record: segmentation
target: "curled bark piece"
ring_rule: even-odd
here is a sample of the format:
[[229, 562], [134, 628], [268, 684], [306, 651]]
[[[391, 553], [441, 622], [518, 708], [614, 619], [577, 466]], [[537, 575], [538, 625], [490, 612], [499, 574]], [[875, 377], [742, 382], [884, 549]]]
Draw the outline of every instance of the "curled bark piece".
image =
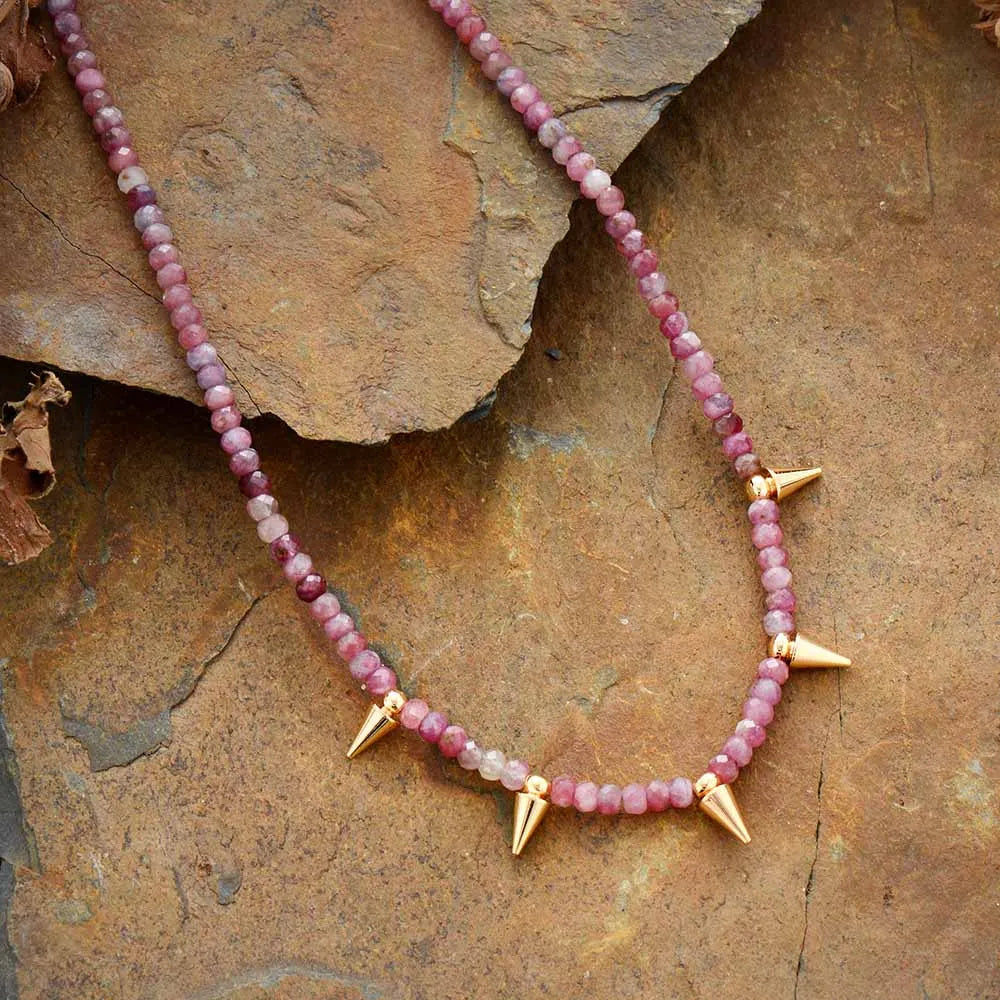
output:
[[52, 404], [65, 406], [72, 397], [53, 373], [47, 372], [37, 379], [27, 396], [19, 402], [6, 404], [0, 412], [0, 563], [19, 563], [36, 556], [51, 543], [51, 535], [35, 514], [28, 502], [46, 495], [53, 488], [56, 478], [51, 456], [47, 407]]
[[55, 60], [43, 34], [33, 17], [29, 20], [32, 10], [40, 6], [42, 0], [0, 0], [0, 112], [12, 104], [23, 104], [33, 96], [39, 87], [42, 76], [54, 65]]
[[980, 20], [974, 27], [982, 31], [985, 37], [1000, 47], [1000, 3], [995, 0], [974, 0], [976, 7], [979, 8]]

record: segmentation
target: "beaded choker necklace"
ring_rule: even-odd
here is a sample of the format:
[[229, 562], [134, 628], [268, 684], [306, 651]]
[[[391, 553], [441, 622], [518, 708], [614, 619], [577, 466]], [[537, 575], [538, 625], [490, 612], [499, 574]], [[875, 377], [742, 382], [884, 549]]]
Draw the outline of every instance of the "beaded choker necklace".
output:
[[605, 218], [605, 228], [637, 282], [637, 289], [667, 341], [750, 501], [748, 516], [767, 604], [763, 624], [768, 655], [760, 661], [734, 731], [695, 781], [684, 776], [618, 785], [560, 775], [550, 780], [533, 771], [527, 762], [481, 746], [460, 725], [401, 691], [396, 672], [373, 650], [345, 611], [282, 514], [215, 348], [210, 342], [170, 228], [140, 160], [121, 110], [114, 104], [74, 0], [46, 0], [70, 74], [132, 215], [179, 343], [203, 393], [212, 421], [258, 534], [361, 688], [375, 700], [346, 754], [352, 759], [401, 726], [436, 746], [443, 755], [516, 793], [512, 850], [519, 855], [552, 804], [584, 812], [638, 814], [690, 807], [693, 803], [743, 843], [751, 840], [730, 787], [762, 743], [792, 668], [849, 666], [849, 660], [813, 642], [795, 628], [796, 604], [780, 520], [780, 502], [822, 473], [819, 468], [769, 469], [762, 464], [715, 366], [659, 269], [659, 258], [625, 206], [623, 193], [563, 123], [466, 0], [428, 0], [522, 119], [524, 124]]

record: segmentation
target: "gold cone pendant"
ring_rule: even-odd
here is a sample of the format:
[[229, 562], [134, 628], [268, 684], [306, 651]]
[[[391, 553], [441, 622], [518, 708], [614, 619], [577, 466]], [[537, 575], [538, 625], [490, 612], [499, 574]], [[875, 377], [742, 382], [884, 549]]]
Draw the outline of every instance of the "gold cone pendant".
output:
[[399, 726], [398, 714], [407, 699], [399, 691], [390, 691], [386, 696], [382, 705], [372, 705], [363, 723], [347, 753], [348, 759], [352, 759]]
[[737, 805], [730, 786], [726, 784], [720, 784], [703, 794], [699, 802], [699, 807], [724, 828], [744, 844], [749, 843], [751, 839]]
[[784, 499], [821, 476], [822, 472], [821, 466], [807, 468], [764, 470], [763, 474], [753, 477], [747, 483], [747, 494], [751, 500], [767, 498], [779, 501]]
[[549, 783], [538, 775], [532, 775], [525, 782], [525, 790], [516, 793], [514, 805], [512, 851], [515, 856], [519, 855], [539, 826], [549, 807], [549, 803], [545, 798], [549, 789]]
[[811, 640], [799, 631], [792, 636], [783, 633], [775, 636], [769, 641], [769, 655], [785, 660], [791, 668], [843, 668], [851, 665], [851, 660]]

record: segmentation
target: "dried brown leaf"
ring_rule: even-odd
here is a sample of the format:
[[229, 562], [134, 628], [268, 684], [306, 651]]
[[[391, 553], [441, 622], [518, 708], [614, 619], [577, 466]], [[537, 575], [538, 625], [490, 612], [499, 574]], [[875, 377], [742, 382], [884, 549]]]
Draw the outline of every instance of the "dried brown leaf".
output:
[[52, 66], [55, 60], [44, 35], [33, 17], [29, 20], [31, 9], [39, 6], [40, 0], [0, 0], [0, 89], [0, 111], [11, 102], [22, 104], [29, 100], [38, 89], [42, 77]]

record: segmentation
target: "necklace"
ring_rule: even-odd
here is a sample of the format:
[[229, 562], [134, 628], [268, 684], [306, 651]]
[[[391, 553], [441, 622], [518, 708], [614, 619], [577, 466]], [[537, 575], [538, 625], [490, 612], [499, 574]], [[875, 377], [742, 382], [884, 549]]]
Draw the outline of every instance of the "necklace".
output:
[[46, 0], [71, 77], [131, 211], [179, 343], [202, 391], [216, 432], [260, 538], [364, 691], [375, 699], [346, 754], [352, 759], [399, 727], [412, 730], [448, 758], [515, 793], [512, 850], [519, 856], [552, 804], [588, 812], [639, 814], [691, 807], [693, 803], [744, 844], [751, 840], [730, 786], [765, 739], [791, 668], [848, 666], [850, 661], [811, 640], [795, 628], [796, 603], [780, 519], [780, 502], [822, 474], [819, 468], [771, 469], [762, 464], [709, 355], [659, 269], [659, 258], [625, 206], [624, 194], [564, 124], [466, 0], [428, 0], [523, 121], [605, 219], [605, 228], [637, 282], [638, 291], [664, 335], [749, 499], [748, 518], [766, 600], [763, 622], [767, 656], [760, 661], [734, 731], [700, 777], [603, 785], [562, 774], [549, 780], [500, 750], [483, 748], [456, 724], [422, 700], [404, 695], [394, 670], [375, 652], [347, 614], [282, 514], [222, 366], [195, 301], [172, 232], [138, 156], [121, 110], [114, 104], [74, 0]]

